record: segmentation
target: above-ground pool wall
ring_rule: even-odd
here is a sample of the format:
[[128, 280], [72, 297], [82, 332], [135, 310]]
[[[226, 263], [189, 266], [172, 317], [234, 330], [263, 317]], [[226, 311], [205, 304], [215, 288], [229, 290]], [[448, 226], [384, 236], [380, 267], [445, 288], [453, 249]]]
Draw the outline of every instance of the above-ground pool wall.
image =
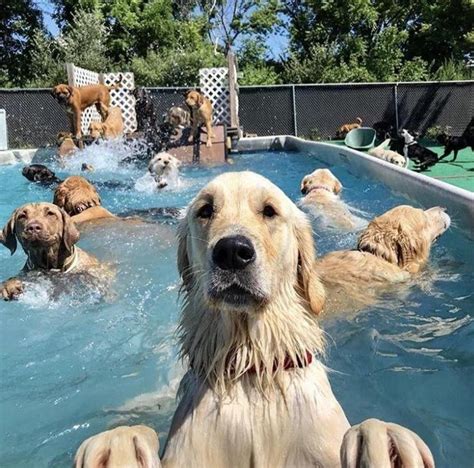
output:
[[240, 140], [238, 147], [240, 151], [278, 150], [299, 151], [316, 155], [318, 159], [330, 165], [344, 165], [347, 170], [356, 176], [373, 178], [385, 184], [392, 191], [408, 198], [414, 202], [426, 208], [437, 206], [442, 206], [446, 208], [456, 226], [464, 231], [470, 238], [474, 239], [474, 194], [470, 192], [415, 172], [404, 169], [354, 150], [330, 144], [306, 141], [292, 136], [279, 136], [275, 137], [251, 138]]

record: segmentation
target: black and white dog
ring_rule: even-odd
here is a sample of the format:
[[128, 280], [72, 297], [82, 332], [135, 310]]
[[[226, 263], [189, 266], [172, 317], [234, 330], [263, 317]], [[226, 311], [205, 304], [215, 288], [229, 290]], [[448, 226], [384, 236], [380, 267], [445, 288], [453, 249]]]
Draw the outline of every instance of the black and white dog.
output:
[[418, 142], [405, 128], [401, 132], [401, 136], [403, 137], [404, 141], [403, 153], [405, 157], [410, 159], [414, 161], [416, 165], [415, 169], [423, 171], [434, 165], [438, 162], [438, 157], [436, 153], [421, 145]]

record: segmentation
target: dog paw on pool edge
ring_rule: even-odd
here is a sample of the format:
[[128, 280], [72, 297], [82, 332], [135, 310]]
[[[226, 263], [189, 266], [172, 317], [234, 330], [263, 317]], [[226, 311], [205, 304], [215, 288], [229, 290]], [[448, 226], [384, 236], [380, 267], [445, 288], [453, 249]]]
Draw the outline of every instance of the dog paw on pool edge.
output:
[[23, 284], [21, 280], [15, 279], [10, 279], [1, 284], [1, 291], [0, 295], [5, 301], [16, 300], [23, 292]]

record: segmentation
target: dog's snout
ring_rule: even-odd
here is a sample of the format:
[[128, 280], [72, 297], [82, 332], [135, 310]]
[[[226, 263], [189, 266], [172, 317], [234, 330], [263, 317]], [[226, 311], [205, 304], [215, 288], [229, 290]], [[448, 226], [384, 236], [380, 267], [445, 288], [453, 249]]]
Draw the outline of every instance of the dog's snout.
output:
[[240, 235], [235, 236], [231, 236], [220, 239], [214, 247], [212, 257], [214, 263], [220, 268], [226, 270], [236, 270], [243, 269], [255, 261], [256, 253], [252, 243], [248, 238]]
[[26, 227], [26, 231], [31, 234], [36, 233], [38, 233], [42, 231], [42, 226], [40, 223], [36, 222], [30, 222]]
[[304, 185], [301, 189], [301, 193], [304, 195], [306, 195], [307, 191], [307, 187], [305, 186]]

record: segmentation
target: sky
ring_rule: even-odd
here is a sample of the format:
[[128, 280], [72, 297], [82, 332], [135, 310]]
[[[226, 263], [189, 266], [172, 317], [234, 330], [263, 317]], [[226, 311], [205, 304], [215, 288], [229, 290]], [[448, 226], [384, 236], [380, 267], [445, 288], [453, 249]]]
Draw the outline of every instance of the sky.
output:
[[[288, 46], [288, 35], [280, 33], [276, 33], [268, 36], [267, 42], [270, 58], [277, 59], [284, 55]], [[59, 30], [52, 16], [55, 8], [53, 4], [47, 0], [39, 0], [36, 2], [43, 14], [45, 25], [48, 30], [53, 36], [58, 36]]]

